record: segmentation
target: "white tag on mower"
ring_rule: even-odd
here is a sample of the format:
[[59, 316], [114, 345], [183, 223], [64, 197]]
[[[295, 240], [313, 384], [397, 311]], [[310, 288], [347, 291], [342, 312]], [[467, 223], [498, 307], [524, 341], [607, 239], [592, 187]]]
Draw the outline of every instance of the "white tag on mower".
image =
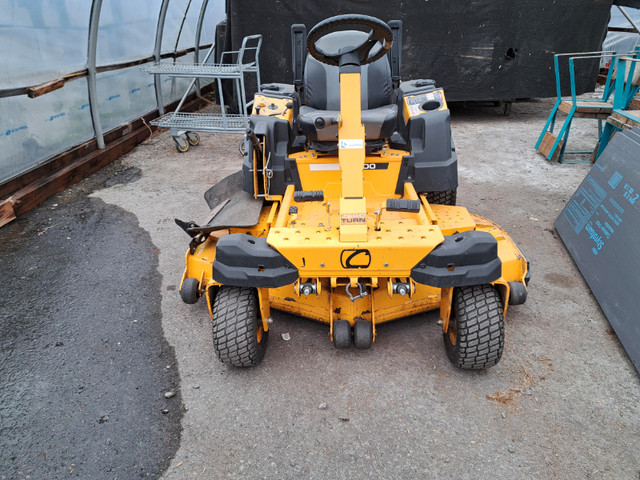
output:
[[312, 171], [336, 171], [340, 170], [340, 166], [339, 163], [333, 163], [329, 164], [309, 164], [309, 169]]
[[362, 139], [345, 139], [339, 141], [339, 148], [342, 149], [360, 149], [364, 148], [364, 143]]

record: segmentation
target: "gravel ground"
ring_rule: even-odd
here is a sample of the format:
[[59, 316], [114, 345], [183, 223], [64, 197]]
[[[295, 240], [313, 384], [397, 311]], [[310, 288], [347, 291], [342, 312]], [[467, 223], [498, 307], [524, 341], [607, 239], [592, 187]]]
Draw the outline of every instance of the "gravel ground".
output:
[[[447, 359], [435, 311], [379, 326], [376, 344], [368, 351], [333, 349], [326, 326], [284, 313], [275, 313], [267, 353], [261, 366], [243, 370], [227, 368], [218, 362], [212, 348], [210, 319], [204, 302], [185, 306], [177, 293], [189, 238], [172, 222], [174, 218], [201, 220], [209, 213], [202, 192], [240, 167], [239, 135], [202, 135], [201, 145], [178, 155], [167, 132], [153, 137], [117, 162], [115, 168], [140, 170], [138, 181], [108, 185], [89, 196], [136, 216], [138, 227], [147, 232], [158, 253], [157, 271], [149, 280], [157, 282], [163, 332], [175, 352], [184, 412], [180, 445], [164, 475], [165, 479], [207, 478], [455, 478], [459, 479], [498, 478], [593, 478], [632, 479], [640, 476], [640, 379], [552, 226], [554, 220], [586, 174], [590, 166], [549, 163], [532, 149], [552, 104], [550, 100], [514, 103], [510, 117], [502, 117], [497, 108], [453, 108], [452, 129], [459, 157], [460, 183], [457, 203], [504, 226], [533, 264], [528, 303], [510, 308], [506, 324], [506, 348], [500, 364], [484, 373], [456, 370]], [[595, 124], [577, 123], [571, 134], [576, 144], [595, 141]], [[138, 478], [133, 469], [117, 478]], [[116, 261], [109, 268], [121, 268]]]
[[[148, 232], [139, 227], [137, 219], [132, 213], [87, 195], [93, 190], [134, 181], [140, 176], [140, 170], [112, 165], [3, 228], [0, 233], [0, 406], [0, 480], [73, 478], [90, 479], [158, 478], [168, 466], [179, 445], [182, 414], [179, 377], [173, 348], [166, 342], [161, 323], [161, 277], [158, 272], [158, 253]], [[164, 397], [168, 391], [177, 392], [170, 398]]]

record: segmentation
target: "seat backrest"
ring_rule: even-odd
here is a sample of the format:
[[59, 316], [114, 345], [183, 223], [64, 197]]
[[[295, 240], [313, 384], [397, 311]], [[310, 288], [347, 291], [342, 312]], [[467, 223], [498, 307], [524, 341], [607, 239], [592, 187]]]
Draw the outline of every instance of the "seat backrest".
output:
[[[304, 82], [307, 105], [320, 110], [340, 110], [339, 67], [324, 64], [307, 55], [304, 74]], [[393, 91], [391, 73], [388, 59], [386, 55], [376, 61], [361, 67], [361, 109], [371, 109], [392, 103]], [[362, 44], [367, 38], [367, 34], [363, 32], [352, 30], [329, 33], [319, 40], [317, 46], [322, 49], [331, 52], [336, 52], [342, 47]]]

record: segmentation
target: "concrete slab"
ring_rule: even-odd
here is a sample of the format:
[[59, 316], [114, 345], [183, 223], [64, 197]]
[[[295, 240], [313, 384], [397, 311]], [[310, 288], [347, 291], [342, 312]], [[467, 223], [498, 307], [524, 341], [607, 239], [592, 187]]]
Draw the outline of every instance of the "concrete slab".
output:
[[[182, 445], [164, 478], [430, 478], [632, 478], [640, 473], [640, 451], [635, 447], [640, 439], [640, 385], [639, 378], [553, 228], [554, 220], [588, 170], [588, 165], [560, 165], [546, 161], [533, 147], [552, 104], [548, 101], [514, 103], [511, 116], [504, 118], [491, 109], [458, 109], [453, 112], [453, 133], [460, 161], [459, 204], [502, 224], [531, 260], [533, 276], [527, 304], [512, 308], [507, 322], [505, 355], [498, 366], [484, 373], [463, 372], [451, 367], [446, 357], [435, 313], [380, 326], [378, 340], [370, 351], [334, 351], [324, 326], [285, 314], [275, 314], [264, 364], [251, 370], [228, 369], [217, 362], [212, 349], [208, 313], [203, 301], [194, 306], [183, 305], [172, 287], [179, 283], [188, 238], [171, 223], [174, 216], [199, 220], [209, 211], [201, 196], [207, 188], [240, 166], [236, 135], [203, 136], [203, 145], [179, 156], [165, 134], [152, 139], [123, 161], [142, 170], [139, 182], [96, 192], [98, 197], [135, 213], [160, 250], [160, 271], [163, 277], [163, 324], [168, 341], [175, 347], [182, 380], [182, 396], [190, 411], [184, 416]], [[572, 142], [594, 142], [596, 122], [587, 122], [572, 131]], [[284, 332], [291, 334], [290, 342], [280, 339]]]
[[[640, 379], [552, 226], [553, 221], [587, 173], [588, 165], [560, 165], [546, 161], [533, 148], [553, 103], [549, 100], [514, 103], [511, 116], [502, 118], [496, 109], [455, 109], [451, 118], [460, 167], [459, 204], [504, 226], [533, 264], [528, 303], [510, 309], [506, 325], [506, 346], [501, 363], [486, 372], [464, 372], [451, 366], [446, 356], [436, 312], [379, 326], [376, 344], [368, 351], [333, 349], [325, 326], [283, 313], [275, 313], [268, 350], [262, 365], [247, 370], [229, 369], [218, 362], [212, 348], [210, 321], [205, 303], [183, 305], [177, 291], [189, 238], [173, 222], [174, 217], [202, 221], [210, 211], [202, 195], [209, 187], [240, 167], [239, 135], [201, 135], [201, 145], [179, 155], [167, 133], [153, 137], [118, 162], [121, 168], [140, 168], [140, 180], [98, 190], [91, 195], [134, 214], [159, 251], [162, 324], [167, 341], [174, 348], [181, 380], [181, 396], [185, 409], [180, 447], [164, 475], [164, 479], [206, 478], [506, 478], [636, 478], [640, 472]], [[572, 141], [594, 142], [597, 127], [594, 122], [572, 128]]]

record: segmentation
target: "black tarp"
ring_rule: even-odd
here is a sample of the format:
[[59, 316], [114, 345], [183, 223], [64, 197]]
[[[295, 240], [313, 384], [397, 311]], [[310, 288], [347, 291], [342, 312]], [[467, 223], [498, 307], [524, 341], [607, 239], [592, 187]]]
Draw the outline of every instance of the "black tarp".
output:
[[[396, 1], [364, 0], [325, 0], [321, 1], [299, 0], [227, 0], [227, 15], [231, 45], [236, 50], [245, 35], [260, 33], [265, 37], [260, 57], [262, 82], [292, 83], [290, 25], [303, 22], [309, 29], [318, 22], [333, 15], [348, 13], [360, 13], [375, 16], [385, 21], [401, 19], [404, 27], [402, 79], [432, 78], [445, 88], [449, 101], [518, 99], [555, 96], [555, 80], [553, 66], [553, 53], [592, 51], [600, 49], [606, 32], [612, 0], [447, 0], [416, 0]], [[597, 62], [579, 64], [578, 92], [592, 91], [599, 70]]]
[[614, 5], [627, 6], [634, 8], [640, 8], [640, 0], [615, 0], [613, 3]]

